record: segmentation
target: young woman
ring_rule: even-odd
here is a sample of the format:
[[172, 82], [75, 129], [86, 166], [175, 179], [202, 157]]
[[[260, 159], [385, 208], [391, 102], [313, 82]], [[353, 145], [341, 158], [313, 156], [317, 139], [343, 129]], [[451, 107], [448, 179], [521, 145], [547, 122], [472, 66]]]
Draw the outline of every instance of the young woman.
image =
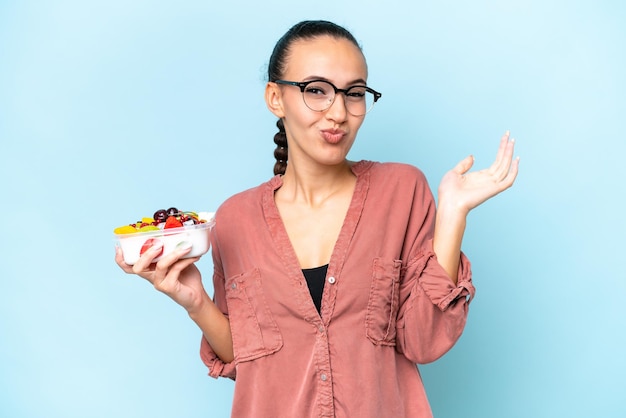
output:
[[367, 112], [382, 95], [367, 85], [368, 72], [365, 59], [355, 38], [343, 28], [326, 21], [307, 21], [296, 24], [279, 40], [270, 59], [265, 97], [268, 108], [278, 119], [275, 176], [267, 182], [230, 198], [218, 209], [212, 239], [215, 297], [208, 297], [193, 259], [179, 259], [189, 249], [181, 249], [156, 263], [151, 263], [160, 248], [145, 254], [133, 267], [124, 264], [119, 249], [115, 259], [124, 271], [140, 275], [185, 308], [203, 332], [201, 355], [212, 377], [225, 376], [236, 379], [232, 416], [239, 417], [428, 417], [432, 415], [416, 364], [434, 361], [450, 349], [462, 333], [474, 291], [469, 262], [460, 250], [467, 214], [473, 208], [512, 185], [518, 172], [518, 160], [513, 158], [513, 142], [506, 133], [502, 138], [495, 162], [489, 169], [469, 173], [474, 160], [469, 156], [443, 177], [438, 190], [439, 202], [437, 209], [425, 178], [418, 169], [409, 165], [346, 160], [347, 155]]

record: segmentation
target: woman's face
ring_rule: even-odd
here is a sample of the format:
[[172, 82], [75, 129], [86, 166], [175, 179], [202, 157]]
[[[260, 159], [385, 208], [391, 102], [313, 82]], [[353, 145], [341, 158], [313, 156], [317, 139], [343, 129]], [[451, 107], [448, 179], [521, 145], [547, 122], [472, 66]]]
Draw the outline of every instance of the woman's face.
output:
[[[364, 116], [353, 116], [345, 109], [345, 96], [338, 92], [333, 103], [326, 111], [314, 111], [307, 107], [299, 87], [269, 83], [266, 98], [269, 107], [276, 116], [283, 118], [288, 140], [289, 164], [307, 164], [311, 162], [323, 165], [335, 165], [343, 163], [355, 139], [358, 130], [364, 120]], [[324, 36], [312, 39], [296, 41], [291, 45], [286, 64], [286, 69], [282, 79], [290, 81], [301, 82], [318, 79], [327, 80], [338, 88], [345, 89], [355, 85], [365, 85], [367, 78], [367, 68], [365, 59], [359, 48], [347, 40]]]

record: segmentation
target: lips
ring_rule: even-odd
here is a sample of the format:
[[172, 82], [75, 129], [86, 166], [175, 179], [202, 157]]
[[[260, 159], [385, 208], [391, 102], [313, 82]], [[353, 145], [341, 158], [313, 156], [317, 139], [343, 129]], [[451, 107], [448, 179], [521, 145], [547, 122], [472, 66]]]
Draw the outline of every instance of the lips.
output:
[[336, 144], [340, 142], [346, 134], [346, 132], [342, 130], [338, 129], [324, 129], [326, 130], [321, 130], [321, 134], [324, 140], [329, 143], [332, 144]]

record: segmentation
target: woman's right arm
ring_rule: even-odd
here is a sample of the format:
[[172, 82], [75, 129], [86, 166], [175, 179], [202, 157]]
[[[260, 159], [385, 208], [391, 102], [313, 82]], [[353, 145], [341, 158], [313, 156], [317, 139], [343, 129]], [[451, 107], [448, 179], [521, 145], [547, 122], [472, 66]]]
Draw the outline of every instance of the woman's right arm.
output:
[[154, 263], [153, 259], [157, 257], [162, 246], [158, 243], [150, 249], [146, 251], [134, 265], [129, 265], [124, 262], [121, 249], [117, 247], [115, 261], [126, 273], [139, 275], [151, 283], [158, 290], [167, 295], [186, 310], [191, 319], [198, 325], [207, 341], [217, 356], [225, 363], [231, 363], [234, 357], [232, 339], [228, 318], [218, 308], [208, 295], [204, 288], [201, 275], [194, 263], [200, 258], [194, 258], [180, 259], [190, 251], [191, 247], [182, 247]]
[[220, 360], [225, 363], [231, 363], [234, 359], [234, 355], [231, 331], [228, 318], [223, 314], [207, 294], [204, 291], [205, 300], [200, 304], [199, 308], [192, 311], [187, 311], [190, 317], [199, 327], [202, 330], [204, 337]]

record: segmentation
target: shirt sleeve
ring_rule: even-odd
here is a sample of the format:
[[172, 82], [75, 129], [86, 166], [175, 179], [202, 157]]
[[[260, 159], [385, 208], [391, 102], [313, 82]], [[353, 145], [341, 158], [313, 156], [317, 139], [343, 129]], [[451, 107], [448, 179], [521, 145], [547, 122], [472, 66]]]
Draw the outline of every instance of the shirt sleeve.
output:
[[228, 363], [222, 362], [213, 351], [209, 344], [204, 337], [202, 337], [201, 344], [200, 355], [203, 362], [209, 370], [208, 375], [214, 378], [223, 377], [227, 377], [235, 380], [236, 376], [236, 370], [234, 362]]
[[449, 351], [462, 334], [467, 319], [469, 304], [475, 293], [475, 289], [471, 281], [471, 266], [466, 256], [462, 253], [456, 286], [450, 279], [444, 269], [440, 266], [432, 249], [432, 240], [430, 240], [426, 251], [408, 263], [404, 272], [405, 276], [400, 289], [401, 305], [397, 322], [397, 349], [413, 362], [422, 364], [434, 361]]
[[400, 280], [400, 306], [396, 323], [397, 331], [397, 350], [415, 363], [429, 363], [439, 358], [452, 348], [463, 332], [468, 314], [469, 303], [476, 292], [471, 280], [471, 265], [465, 254], [461, 253], [456, 285], [449, 277], [438, 261], [433, 249], [433, 241], [436, 210], [433, 196], [425, 179], [416, 183], [413, 205], [411, 216], [412, 220], [408, 226], [405, 247], [407, 251], [404, 255], [407, 261], [403, 264]]
[[[228, 309], [225, 294], [225, 282], [219, 250], [219, 246], [217, 238], [217, 223], [211, 235], [211, 241], [214, 269], [213, 279], [214, 291], [214, 295], [213, 300], [216, 305], [224, 315], [228, 316]], [[209, 376], [216, 378], [221, 377], [227, 377], [235, 380], [236, 376], [236, 367], [234, 362], [226, 363], [221, 360], [215, 353], [203, 335], [201, 341], [200, 352], [200, 356], [203, 362], [209, 369]]]

